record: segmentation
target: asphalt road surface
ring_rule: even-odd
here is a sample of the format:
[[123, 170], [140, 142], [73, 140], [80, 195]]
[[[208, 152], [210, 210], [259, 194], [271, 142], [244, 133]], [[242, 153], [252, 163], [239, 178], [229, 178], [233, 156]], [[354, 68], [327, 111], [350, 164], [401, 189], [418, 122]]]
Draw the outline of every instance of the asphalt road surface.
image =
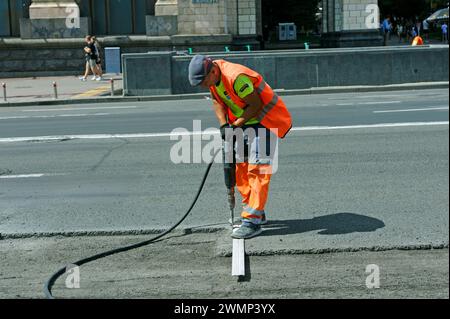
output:
[[[342, 252], [321, 254], [290, 254], [263, 256], [249, 256], [246, 261], [246, 276], [239, 281], [231, 275], [231, 258], [219, 257], [215, 254], [216, 240], [229, 238], [226, 232], [212, 233], [195, 233], [183, 236], [178, 232], [155, 244], [105, 258], [82, 266], [79, 270], [79, 289], [69, 289], [66, 285], [68, 276], [64, 275], [55, 283], [53, 293], [56, 298], [129, 298], [186, 299], [199, 298], [240, 299], [248, 303], [259, 302], [263, 299], [356, 298], [449, 298], [448, 263], [448, 249], [426, 250], [403, 250]], [[76, 260], [112, 248], [145, 240], [147, 236], [129, 236], [67, 237], [28, 238], [0, 241], [0, 298], [43, 298], [42, 285], [54, 271]], [[373, 271], [366, 271], [373, 265], [378, 266], [379, 279], [377, 286], [367, 285], [367, 279]], [[155, 304], [151, 311], [156, 310]]]
[[[448, 90], [407, 91], [303, 96], [287, 96], [283, 98], [292, 114], [294, 129], [279, 145], [278, 170], [272, 179], [267, 210], [269, 223], [260, 237], [247, 241], [247, 254], [262, 256], [275, 256], [321, 252], [348, 252], [370, 250], [441, 248], [442, 254], [448, 254], [449, 207], [448, 202]], [[176, 164], [171, 161], [170, 153], [177, 141], [169, 138], [175, 128], [194, 129], [193, 120], [201, 120], [201, 130], [218, 126], [207, 99], [199, 100], [17, 108], [0, 108], [0, 232], [5, 239], [54, 234], [118, 234], [150, 233], [166, 228], [175, 223], [188, 207], [200, 182], [207, 163]], [[197, 206], [181, 226], [206, 232], [227, 227], [228, 212], [221, 164], [213, 167]], [[215, 244], [215, 256], [226, 256], [230, 251], [228, 235], [219, 235]], [[448, 255], [436, 267], [448, 264]], [[443, 274], [448, 284], [448, 271]], [[448, 297], [448, 287], [443, 293]]]

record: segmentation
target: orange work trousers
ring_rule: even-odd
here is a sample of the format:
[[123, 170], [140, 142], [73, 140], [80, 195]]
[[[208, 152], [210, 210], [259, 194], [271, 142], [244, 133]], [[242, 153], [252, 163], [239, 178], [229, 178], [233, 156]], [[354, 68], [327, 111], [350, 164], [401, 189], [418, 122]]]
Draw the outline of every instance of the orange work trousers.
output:
[[[243, 223], [260, 224], [265, 215], [264, 209], [268, 198], [269, 188], [272, 172], [272, 168], [271, 164], [273, 159], [273, 153], [277, 145], [273, 144], [278, 138], [263, 126], [259, 124], [244, 129], [245, 156], [243, 161], [239, 161], [239, 156], [236, 165], [236, 185], [242, 197], [244, 207], [241, 215]], [[247, 134], [247, 129], [255, 129], [251, 134]], [[236, 141], [236, 146], [239, 147], [239, 141]], [[265, 152], [263, 152], [262, 146], [263, 142]]]
[[268, 198], [269, 187], [271, 176], [270, 169], [270, 165], [253, 164], [245, 163], [236, 163], [236, 185], [242, 197], [242, 201], [245, 206], [244, 207], [241, 215], [243, 222], [249, 222], [255, 224], [260, 224], [262, 219], [265, 214], [264, 208]]

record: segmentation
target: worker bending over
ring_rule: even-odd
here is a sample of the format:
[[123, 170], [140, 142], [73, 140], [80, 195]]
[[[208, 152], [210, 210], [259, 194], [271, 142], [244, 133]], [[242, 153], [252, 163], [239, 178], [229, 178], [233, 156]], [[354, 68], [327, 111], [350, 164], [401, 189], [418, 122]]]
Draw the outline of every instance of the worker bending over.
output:
[[273, 145], [277, 138], [284, 138], [293, 125], [290, 114], [282, 100], [264, 80], [260, 74], [242, 65], [229, 62], [221, 59], [215, 60], [203, 55], [197, 55], [192, 58], [189, 67], [189, 80], [192, 86], [201, 86], [209, 89], [212, 95], [213, 107], [220, 126], [222, 138], [229, 140], [240, 134], [233, 134], [233, 129], [239, 128], [243, 131], [242, 138], [236, 138], [236, 150], [245, 149], [244, 159], [238, 154], [242, 153], [237, 151], [236, 164], [236, 185], [243, 199], [242, 224], [233, 230], [232, 237], [242, 239], [250, 238], [256, 236], [262, 232], [261, 225], [267, 223], [266, 214], [264, 209], [267, 201], [270, 181], [272, 173], [273, 155], [275, 151]]

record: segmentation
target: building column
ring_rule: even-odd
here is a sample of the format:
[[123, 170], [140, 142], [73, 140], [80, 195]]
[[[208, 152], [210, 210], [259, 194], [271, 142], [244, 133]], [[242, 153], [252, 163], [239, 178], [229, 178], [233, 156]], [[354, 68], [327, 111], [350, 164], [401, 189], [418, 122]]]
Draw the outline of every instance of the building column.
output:
[[155, 5], [155, 16], [149, 15], [146, 16], [146, 32], [147, 36], [167, 36], [176, 35], [178, 32], [178, 0], [158, 0]]
[[178, 15], [178, 0], [158, 0], [156, 4], [155, 5], [155, 16], [165, 16]]
[[202, 36], [207, 35], [223, 35], [229, 33], [230, 25], [230, 20], [227, 14], [228, 8], [230, 4], [230, 0], [211, 0], [207, 1], [203, 0], [178, 0], [178, 30], [180, 35], [198, 35]]
[[323, 0], [322, 33], [321, 43], [322, 47], [353, 47], [376, 46], [382, 45], [382, 37], [379, 30], [379, 25], [377, 21], [379, 20], [378, 0]]
[[79, 7], [74, 0], [33, 0], [29, 8], [29, 19], [21, 19], [20, 23], [21, 37], [24, 38], [82, 38], [89, 33], [89, 27], [88, 18], [84, 18], [80, 17], [80, 12]]
[[256, 0], [238, 0], [238, 34], [242, 36], [256, 36]]
[[260, 42], [257, 39], [259, 31], [257, 17], [261, 20], [261, 16], [260, 7], [261, 5], [259, 0], [236, 0], [237, 4], [237, 33], [233, 39], [233, 44], [235, 49], [245, 51], [248, 47], [252, 50], [259, 49], [261, 46]]
[[73, 0], [57, 0], [59, 1], [51, 0], [33, 0], [31, 5], [29, 9], [30, 19], [49, 19], [66, 18], [70, 14], [66, 12], [66, 10], [71, 12], [71, 10], [79, 10], [77, 3]]

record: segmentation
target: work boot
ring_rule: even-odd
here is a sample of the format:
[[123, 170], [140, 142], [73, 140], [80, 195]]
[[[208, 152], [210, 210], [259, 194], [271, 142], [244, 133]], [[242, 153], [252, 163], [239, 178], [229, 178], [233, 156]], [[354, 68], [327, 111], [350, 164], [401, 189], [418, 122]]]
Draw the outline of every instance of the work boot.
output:
[[258, 235], [262, 232], [262, 229], [260, 225], [256, 225], [251, 223], [244, 222], [239, 228], [234, 229], [231, 235], [232, 238], [239, 239], [248, 239], [254, 237]]
[[263, 214], [262, 217], [260, 224], [261, 225], [266, 225], [268, 222], [266, 218], [266, 214]]

